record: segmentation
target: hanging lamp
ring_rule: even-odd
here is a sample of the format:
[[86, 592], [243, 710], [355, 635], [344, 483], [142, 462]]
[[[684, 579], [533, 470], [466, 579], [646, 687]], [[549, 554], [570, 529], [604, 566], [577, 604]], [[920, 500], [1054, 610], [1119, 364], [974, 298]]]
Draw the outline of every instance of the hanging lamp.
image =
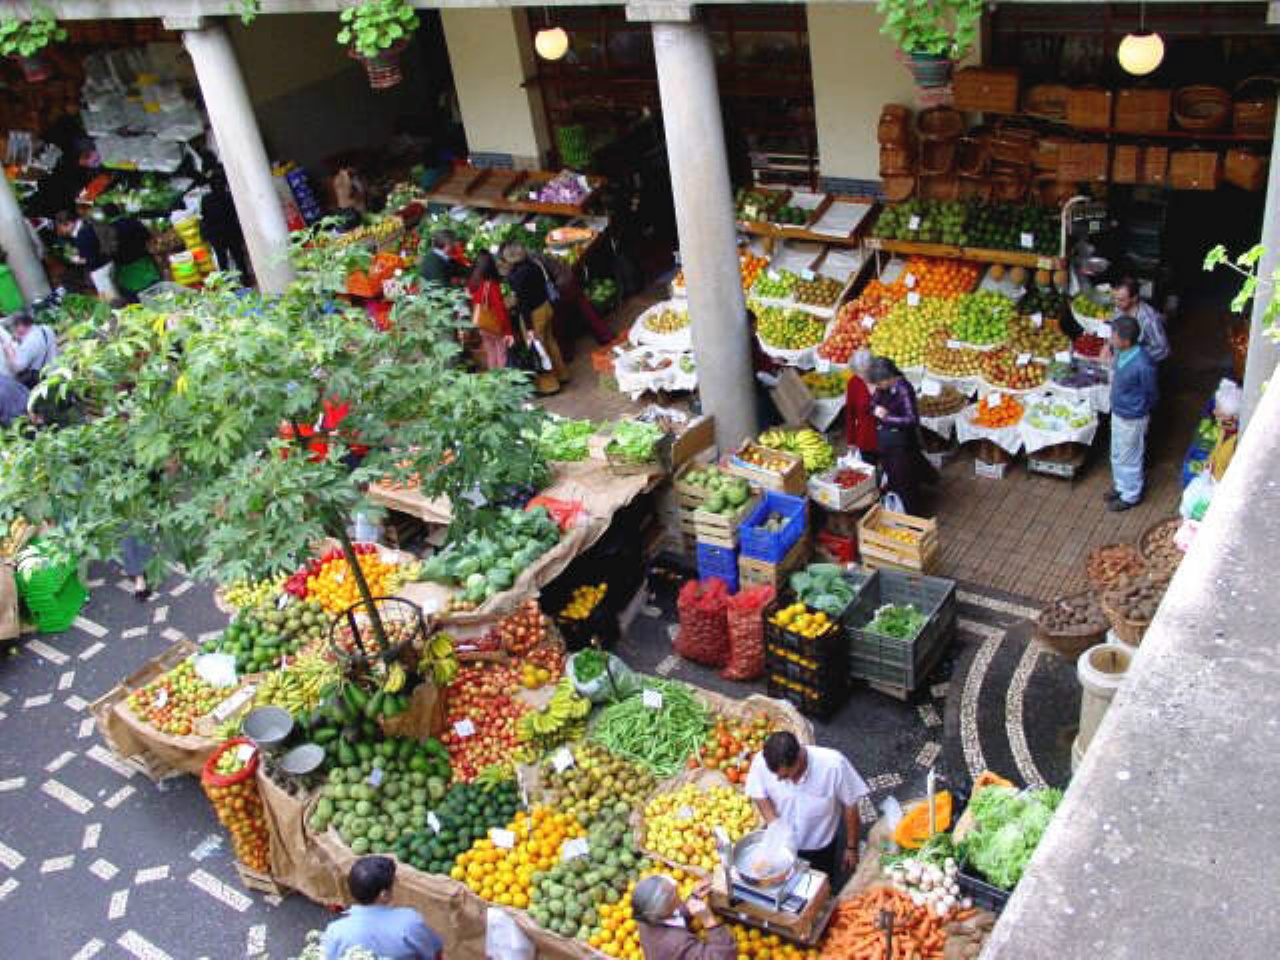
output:
[[535, 49], [539, 56], [549, 61], [555, 61], [561, 59], [569, 49], [569, 38], [567, 32], [561, 27], [551, 27], [549, 13], [544, 7], [544, 28], [538, 31], [534, 40]]
[[1148, 75], [1158, 68], [1164, 58], [1164, 42], [1157, 32], [1145, 30], [1145, 2], [1140, 7], [1140, 23], [1138, 32], [1127, 34], [1120, 43], [1117, 53], [1119, 64], [1127, 73], [1136, 76]]

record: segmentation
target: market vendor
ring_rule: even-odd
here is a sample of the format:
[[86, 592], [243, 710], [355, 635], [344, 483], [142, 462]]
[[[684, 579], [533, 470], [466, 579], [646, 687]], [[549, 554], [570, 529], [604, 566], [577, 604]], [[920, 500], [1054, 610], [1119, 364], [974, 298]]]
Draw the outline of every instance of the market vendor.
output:
[[1108, 510], [1121, 513], [1141, 503], [1144, 487], [1144, 458], [1146, 433], [1158, 394], [1156, 365], [1146, 350], [1141, 348], [1139, 322], [1131, 316], [1119, 316], [1112, 323], [1112, 338], [1113, 368], [1111, 390], [1111, 441], [1110, 456], [1114, 487], [1104, 495]]
[[[744, 791], [753, 801], [766, 824], [781, 819], [788, 825], [797, 844], [799, 855], [815, 869], [828, 874], [834, 890], [841, 878], [857, 868], [861, 822], [857, 803], [870, 793], [867, 784], [844, 755], [830, 748], [801, 745], [795, 735], [782, 730], [768, 737], [761, 752], [751, 762]], [[841, 819], [844, 825], [844, 843], [840, 844]]]
[[464, 265], [459, 263], [452, 257], [451, 252], [457, 241], [452, 231], [440, 230], [432, 234], [429, 249], [420, 262], [418, 272], [426, 282], [440, 284], [446, 286], [457, 286], [465, 280], [468, 271]]
[[426, 924], [415, 909], [390, 906], [395, 882], [396, 860], [385, 856], [365, 856], [356, 860], [348, 873], [348, 888], [355, 903], [339, 918], [328, 925], [320, 941], [324, 960], [339, 960], [353, 949], [363, 948], [382, 960], [441, 960], [443, 945], [441, 937]]
[[[639, 941], [645, 960], [735, 960], [738, 952], [735, 938], [710, 909], [706, 901], [707, 884], [700, 885], [689, 898], [682, 902], [676, 882], [666, 875], [658, 874], [641, 879], [636, 885], [631, 898], [632, 913], [636, 922]], [[688, 926], [696, 919], [704, 932], [704, 938], [699, 938]]]
[[850, 375], [846, 390], [845, 418], [846, 422], [846, 441], [850, 450], [856, 449], [865, 462], [875, 463], [877, 458], [877, 422], [873, 412], [872, 391], [869, 381], [869, 374], [872, 356], [869, 350], [864, 348], [856, 351], [850, 358]]
[[1120, 317], [1127, 316], [1137, 321], [1139, 329], [1138, 343], [1153, 362], [1159, 364], [1167, 358], [1171, 351], [1164, 324], [1164, 318], [1146, 301], [1140, 298], [1138, 280], [1128, 275], [1117, 283], [1113, 290], [1113, 302], [1116, 312], [1112, 324]]

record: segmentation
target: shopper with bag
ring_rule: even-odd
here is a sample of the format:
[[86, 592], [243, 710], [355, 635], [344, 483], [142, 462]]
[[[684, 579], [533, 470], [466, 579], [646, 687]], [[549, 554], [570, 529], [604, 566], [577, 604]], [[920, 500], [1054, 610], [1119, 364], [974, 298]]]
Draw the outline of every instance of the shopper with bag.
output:
[[872, 398], [872, 412], [877, 422], [876, 437], [879, 464], [887, 477], [888, 489], [900, 497], [907, 513], [919, 516], [922, 509], [920, 486], [937, 482], [938, 473], [923, 455], [919, 431], [919, 418], [915, 390], [892, 361], [881, 357], [874, 357], [868, 366], [868, 378], [875, 388]]
[[850, 375], [846, 390], [846, 440], [849, 449], [857, 451], [864, 462], [875, 464], [877, 457], [877, 422], [873, 412], [872, 389], [868, 380], [872, 357], [870, 351], [864, 348], [855, 352], [850, 359]]
[[487, 370], [501, 369], [507, 367], [507, 350], [512, 342], [512, 329], [509, 315], [501, 290], [501, 280], [497, 267], [497, 261], [488, 250], [478, 253], [467, 287], [472, 303], [472, 323], [479, 332], [485, 356]]
[[33, 389], [39, 381], [42, 373], [59, 356], [56, 335], [50, 325], [35, 323], [29, 312], [23, 311], [14, 316], [13, 323], [13, 339], [4, 338], [3, 349], [9, 371], [14, 378], [29, 389]]
[[[706, 901], [709, 883], [700, 884], [688, 899], [681, 901], [675, 880], [664, 874], [655, 874], [639, 881], [632, 892], [631, 903], [644, 960], [735, 960], [738, 951], [736, 939], [712, 911]], [[693, 920], [698, 921], [704, 935], [700, 938], [690, 927]]]
[[555, 394], [569, 379], [568, 370], [564, 363], [553, 332], [554, 312], [553, 302], [557, 295], [553, 281], [541, 266], [530, 259], [524, 245], [510, 241], [501, 249], [499, 267], [506, 277], [514, 295], [515, 305], [522, 329], [521, 333], [527, 353], [526, 358], [536, 356], [535, 389], [542, 395]]

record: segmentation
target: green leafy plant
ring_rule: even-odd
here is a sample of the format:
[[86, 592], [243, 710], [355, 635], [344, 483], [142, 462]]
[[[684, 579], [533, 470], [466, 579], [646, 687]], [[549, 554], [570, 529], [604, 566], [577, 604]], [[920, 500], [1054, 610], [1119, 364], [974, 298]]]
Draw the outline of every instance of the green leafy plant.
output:
[[344, 9], [340, 14], [340, 20], [344, 25], [337, 35], [337, 43], [350, 47], [361, 57], [372, 59], [409, 37], [416, 31], [418, 24], [416, 10], [405, 0], [363, 0], [358, 5]]
[[877, 0], [877, 10], [885, 18], [880, 31], [890, 37], [902, 51], [908, 54], [923, 54], [958, 59], [964, 56], [976, 41], [983, 9], [982, 0]]
[[40, 7], [34, 9], [29, 20], [23, 20], [10, 16], [0, 18], [0, 55], [7, 56], [31, 57], [53, 42], [64, 41], [67, 37], [67, 31], [59, 25], [52, 12], [46, 8]]
[[1231, 302], [1231, 310], [1236, 313], [1242, 313], [1250, 301], [1260, 296], [1267, 298], [1263, 314], [1263, 328], [1273, 340], [1280, 340], [1280, 299], [1275, 295], [1280, 288], [1280, 265], [1274, 268], [1269, 279], [1260, 274], [1260, 263], [1266, 252], [1265, 245], [1257, 244], [1232, 259], [1223, 245], [1214, 246], [1206, 255], [1203, 267], [1208, 272], [1222, 266], [1234, 271], [1244, 278], [1241, 286]]
[[252, 24], [261, 13], [261, 0], [238, 0], [237, 6], [239, 18], [243, 25], [248, 26]]

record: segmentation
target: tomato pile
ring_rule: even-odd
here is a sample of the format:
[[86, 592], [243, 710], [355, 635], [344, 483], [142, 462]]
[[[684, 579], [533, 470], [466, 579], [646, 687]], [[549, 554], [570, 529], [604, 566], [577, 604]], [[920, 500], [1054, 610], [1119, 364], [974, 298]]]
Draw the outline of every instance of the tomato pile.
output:
[[207, 766], [202, 782], [204, 790], [214, 808], [219, 820], [231, 835], [233, 848], [239, 861], [252, 870], [262, 873], [270, 873], [269, 838], [255, 775], [257, 764], [256, 748], [247, 740], [237, 739], [226, 742], [212, 760], [212, 772]]
[[127, 697], [126, 704], [133, 713], [147, 723], [164, 733], [177, 736], [190, 735], [193, 731], [193, 724], [196, 719], [209, 713], [229, 695], [235, 691], [235, 687], [220, 689], [212, 687], [196, 674], [192, 660], [187, 660], [172, 670]]
[[[441, 738], [449, 753], [455, 780], [469, 783], [487, 766], [509, 762], [519, 744], [517, 720], [530, 707], [511, 696], [520, 684], [520, 671], [515, 668], [479, 663], [465, 666], [447, 690], [446, 730]], [[464, 721], [470, 721], [474, 733], [459, 732], [458, 725], [466, 726]]]
[[762, 716], [747, 720], [718, 716], [701, 749], [701, 758], [691, 757], [687, 763], [691, 770], [701, 765], [709, 769], [720, 769], [733, 784], [744, 783], [752, 759], [763, 747], [764, 742], [772, 731], [769, 721]]
[[536, 647], [542, 644], [547, 638], [547, 622], [538, 605], [537, 600], [527, 600], [516, 612], [500, 620], [489, 633], [497, 635], [498, 647], [514, 657], [525, 657]]

